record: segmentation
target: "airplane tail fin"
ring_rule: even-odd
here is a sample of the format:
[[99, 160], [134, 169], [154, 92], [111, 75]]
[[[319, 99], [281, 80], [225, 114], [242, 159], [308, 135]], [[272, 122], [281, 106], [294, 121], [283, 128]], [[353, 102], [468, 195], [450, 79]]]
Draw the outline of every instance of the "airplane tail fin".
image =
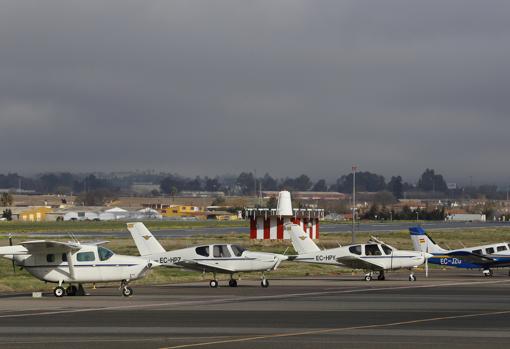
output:
[[127, 223], [127, 228], [131, 234], [133, 238], [141, 256], [144, 256], [166, 252], [166, 251], [142, 222], [136, 222], [132, 223]]
[[317, 252], [321, 250], [319, 248], [310, 237], [299, 225], [291, 223], [288, 224], [286, 224], [286, 228], [289, 233], [293, 247], [297, 252], [299, 254], [303, 254]]
[[430, 253], [443, 253], [448, 251], [444, 249], [438, 245], [426, 234], [425, 230], [421, 227], [417, 226], [418, 227], [410, 227], [409, 230], [413, 244], [415, 250], [418, 251]]

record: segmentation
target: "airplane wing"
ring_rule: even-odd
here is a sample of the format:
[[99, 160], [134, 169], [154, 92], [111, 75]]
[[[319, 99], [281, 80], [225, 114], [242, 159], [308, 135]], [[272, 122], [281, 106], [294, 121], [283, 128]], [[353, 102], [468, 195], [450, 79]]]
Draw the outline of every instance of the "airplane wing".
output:
[[359, 257], [349, 256], [345, 256], [343, 257], [339, 257], [336, 259], [338, 263], [340, 263], [350, 268], [355, 269], [360, 269], [369, 270], [380, 271], [385, 269], [379, 265], [360, 258]]
[[187, 269], [210, 272], [228, 273], [232, 273], [236, 272], [235, 270], [223, 267], [213, 264], [214, 262], [213, 261], [209, 262], [199, 262], [192, 260], [182, 260], [182, 261], [175, 263], [175, 264]]
[[62, 251], [62, 253], [65, 253], [81, 249], [78, 244], [69, 242], [68, 243], [55, 241], [50, 241], [40, 240], [38, 241], [27, 241], [20, 244], [27, 249], [28, 253], [32, 253], [43, 252], [49, 249], [58, 250]]

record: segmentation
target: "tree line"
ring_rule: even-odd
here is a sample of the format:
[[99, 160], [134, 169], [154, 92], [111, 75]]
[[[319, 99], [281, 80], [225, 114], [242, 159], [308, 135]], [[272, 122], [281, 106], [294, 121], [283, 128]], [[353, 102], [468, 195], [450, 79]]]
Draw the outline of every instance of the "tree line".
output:
[[[352, 192], [353, 174], [348, 173], [337, 178], [333, 183], [329, 183], [324, 179], [312, 180], [306, 173], [295, 177], [276, 178], [267, 173], [262, 176], [257, 176], [252, 172], [242, 172], [238, 175], [228, 175], [212, 177], [204, 176], [188, 177], [170, 173], [137, 172], [120, 175], [114, 174], [75, 174], [67, 172], [59, 173], [44, 173], [29, 177], [19, 175], [15, 173], [0, 174], [0, 189], [15, 189], [31, 190], [37, 193], [46, 194], [71, 194], [78, 195], [80, 200], [84, 203], [90, 204], [99, 203], [119, 195], [128, 195], [132, 194], [130, 186], [134, 183], [142, 182], [159, 184], [159, 191], [154, 191], [153, 195], [163, 194], [170, 195], [177, 195], [184, 191], [194, 191], [223, 192], [227, 195], [255, 195], [259, 190], [270, 191], [284, 190], [296, 191], [339, 192], [348, 194]], [[390, 192], [394, 198], [399, 199], [410, 193], [423, 193], [429, 197], [435, 195], [439, 197], [447, 195], [452, 198], [474, 198], [505, 199], [507, 194], [495, 185], [468, 186], [463, 188], [449, 189], [444, 178], [433, 169], [426, 168], [421, 175], [417, 183], [413, 185], [404, 181], [400, 175], [393, 176], [388, 180], [382, 175], [366, 171], [356, 172], [356, 192]]]

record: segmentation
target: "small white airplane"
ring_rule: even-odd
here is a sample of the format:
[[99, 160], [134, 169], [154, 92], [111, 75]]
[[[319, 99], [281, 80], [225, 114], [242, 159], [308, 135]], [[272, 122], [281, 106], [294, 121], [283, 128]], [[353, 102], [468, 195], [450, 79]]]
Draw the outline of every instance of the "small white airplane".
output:
[[276, 270], [282, 261], [289, 257], [279, 254], [249, 251], [238, 245], [228, 244], [220, 244], [202, 245], [170, 251], [165, 250], [143, 223], [139, 222], [133, 223], [127, 223], [127, 227], [131, 234], [142, 257], [150, 259], [163, 266], [184, 268], [190, 270], [206, 273], [213, 273], [213, 278], [208, 285], [213, 288], [218, 287], [218, 282], [216, 279], [216, 273], [230, 274], [229, 287], [237, 287], [237, 281], [233, 275], [243, 272], [262, 272], [261, 287], [268, 287], [269, 283], [265, 276], [265, 272]]
[[[122, 295], [127, 297], [133, 294], [132, 288], [128, 286], [129, 282], [144, 277], [151, 268], [158, 265], [145, 258], [135, 256], [119, 255], [102, 246], [105, 242], [86, 243], [49, 241], [45, 240], [27, 241], [17, 245], [12, 245], [12, 240], [9, 238], [11, 246], [0, 246], [0, 257], [13, 261], [13, 267], [18, 266], [26, 270], [37, 279], [47, 282], [58, 283], [53, 292], [56, 297], [82, 295], [86, 295], [82, 283], [120, 282]], [[69, 284], [64, 290], [63, 284]]]
[[285, 226], [291, 238], [292, 244], [298, 255], [290, 257], [289, 260], [300, 262], [342, 266], [354, 269], [361, 269], [366, 271], [364, 279], [369, 282], [373, 277], [373, 272], [378, 271], [377, 280], [385, 280], [385, 271], [389, 271], [399, 269], [410, 269], [409, 281], [417, 281], [412, 269], [424, 263], [426, 259], [432, 255], [422, 252], [400, 250], [383, 243], [379, 242], [364, 244], [357, 244], [322, 250], [313, 241], [303, 230], [299, 225], [290, 223]]

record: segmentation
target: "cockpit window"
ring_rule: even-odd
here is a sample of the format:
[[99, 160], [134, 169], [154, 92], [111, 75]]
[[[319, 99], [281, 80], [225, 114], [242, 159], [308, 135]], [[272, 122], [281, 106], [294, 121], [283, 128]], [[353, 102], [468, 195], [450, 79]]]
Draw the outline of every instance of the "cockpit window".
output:
[[110, 250], [104, 247], [100, 246], [98, 248], [98, 255], [100, 260], [103, 261], [107, 260], [112, 257], [114, 253]]
[[227, 245], [214, 245], [213, 250], [213, 256], [217, 258], [226, 258], [231, 256], [229, 251], [228, 250]]
[[473, 254], [482, 255], [483, 254], [481, 249], [477, 249], [479, 250], [473, 250], [472, 252]]
[[349, 251], [354, 254], [361, 255], [362, 251], [361, 252], [361, 247], [360, 245], [357, 245], [349, 247]]
[[209, 257], [209, 246], [199, 246], [201, 247], [197, 247], [195, 250], [197, 254], [202, 256]]
[[81, 252], [77, 253], [77, 261], [81, 262], [94, 261], [95, 259], [95, 257], [94, 252]]
[[392, 249], [386, 245], [382, 244], [384, 245], [381, 245], [381, 246], [383, 250], [386, 255], [390, 255], [392, 253]]
[[368, 244], [370, 245], [365, 245], [365, 255], [369, 256], [374, 255], [382, 255], [382, 254], [377, 244]]
[[245, 250], [244, 248], [238, 245], [231, 245], [232, 250], [235, 256], [240, 257]]

